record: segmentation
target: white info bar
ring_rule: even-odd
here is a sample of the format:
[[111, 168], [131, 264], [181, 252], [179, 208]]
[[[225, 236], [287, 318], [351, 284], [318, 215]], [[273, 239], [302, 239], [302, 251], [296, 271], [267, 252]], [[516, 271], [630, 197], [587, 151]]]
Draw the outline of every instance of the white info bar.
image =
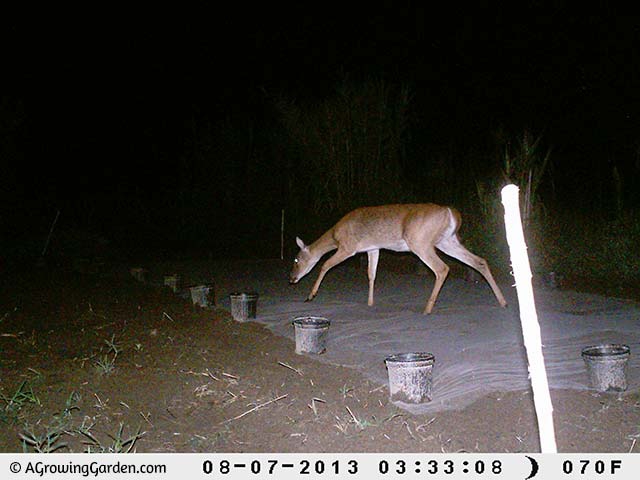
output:
[[393, 453], [351, 454], [342, 453], [304, 454], [200, 454], [64, 454], [21, 454], [1, 453], [0, 458], [0, 478], [8, 480], [39, 479], [81, 479], [86, 478], [113, 479], [128, 479], [141, 478], [175, 480], [198, 479], [352, 479], [476, 479], [602, 479], [637, 480], [640, 470], [640, 455], [628, 454], [433, 454], [426, 453], [398, 454]]

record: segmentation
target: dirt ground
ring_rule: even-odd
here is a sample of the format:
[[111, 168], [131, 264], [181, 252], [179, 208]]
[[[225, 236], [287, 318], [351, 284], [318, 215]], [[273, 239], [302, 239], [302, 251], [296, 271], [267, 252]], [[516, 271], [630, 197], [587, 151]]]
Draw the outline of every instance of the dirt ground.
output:
[[[197, 308], [167, 290], [135, 282], [125, 268], [85, 265], [81, 268], [41, 267], [19, 272], [0, 272], [0, 452], [38, 451], [147, 452], [537, 452], [539, 445], [531, 392], [493, 393], [461, 411], [414, 416], [389, 403], [387, 387], [372, 384], [355, 371], [331, 366], [294, 353], [293, 341], [275, 336], [259, 324], [235, 322], [226, 310]], [[570, 391], [552, 391], [558, 447], [560, 452], [640, 452], [640, 395], [636, 390], [618, 394]]]

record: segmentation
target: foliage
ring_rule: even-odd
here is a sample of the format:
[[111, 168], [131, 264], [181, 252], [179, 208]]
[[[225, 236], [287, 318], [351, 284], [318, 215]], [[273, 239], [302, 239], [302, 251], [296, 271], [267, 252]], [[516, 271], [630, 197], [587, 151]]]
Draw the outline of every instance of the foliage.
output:
[[503, 175], [507, 181], [518, 186], [521, 192], [521, 206], [523, 223], [526, 227], [533, 217], [535, 207], [539, 205], [538, 191], [550, 157], [550, 149], [543, 154], [540, 150], [541, 135], [534, 140], [532, 134], [526, 129], [517, 140], [514, 149], [508, 143], [504, 148], [504, 166]]
[[15, 422], [20, 412], [26, 405], [31, 404], [40, 405], [40, 401], [34, 392], [27, 380], [24, 380], [14, 393], [10, 397], [0, 394], [0, 400], [4, 405], [0, 411], [0, 420], [7, 422]]
[[501, 250], [492, 252], [494, 255], [502, 257], [505, 261], [508, 254], [506, 243], [501, 240], [497, 242], [495, 236], [504, 233], [503, 221], [504, 211], [501, 201], [500, 191], [503, 186], [509, 183], [517, 185], [520, 190], [520, 210], [526, 238], [530, 248], [529, 254], [533, 270], [548, 270], [548, 257], [538, 254], [545, 250], [543, 234], [545, 219], [543, 202], [538, 193], [550, 159], [550, 148], [543, 153], [541, 151], [541, 136], [535, 138], [527, 129], [512, 141], [500, 130], [496, 133], [497, 143], [496, 149], [501, 165], [501, 178], [497, 176], [490, 177], [489, 181], [476, 180], [476, 194], [484, 224], [478, 227], [485, 232], [485, 243]]
[[615, 283], [626, 284], [633, 283], [637, 285], [640, 281], [640, 258], [637, 254], [638, 245], [640, 245], [640, 215], [636, 212], [628, 211], [620, 217], [608, 219], [598, 215], [578, 215], [574, 212], [562, 214], [554, 226], [552, 234], [547, 236], [545, 244], [548, 248], [549, 255], [556, 263], [556, 270], [568, 276], [597, 280], [610, 284]]
[[118, 430], [114, 435], [107, 434], [111, 441], [107, 443], [101, 442], [92, 432], [93, 424], [87, 425], [85, 420], [83, 424], [76, 430], [88, 440], [85, 443], [86, 453], [135, 453], [135, 447], [137, 440], [141, 438], [147, 432], [141, 432], [139, 427], [134, 435], [125, 436], [124, 432], [125, 426], [120, 422]]
[[368, 204], [381, 204], [401, 201], [407, 192], [407, 186], [402, 181], [402, 170], [408, 114], [412, 95], [407, 87], [393, 87], [381, 80], [370, 80], [360, 84], [346, 81], [339, 85], [334, 95], [313, 104], [297, 104], [293, 100], [280, 98], [277, 104], [287, 136], [288, 152], [296, 159], [296, 164], [290, 171], [291, 202], [306, 204], [315, 214], [325, 218]]

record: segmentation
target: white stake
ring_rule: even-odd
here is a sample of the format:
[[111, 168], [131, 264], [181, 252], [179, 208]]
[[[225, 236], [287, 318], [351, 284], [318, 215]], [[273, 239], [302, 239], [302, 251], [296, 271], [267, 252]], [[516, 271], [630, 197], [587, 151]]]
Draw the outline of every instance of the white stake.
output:
[[56, 215], [54, 219], [47, 237], [45, 243], [41, 256], [44, 257], [48, 248], [49, 242], [56, 224], [58, 220], [60, 214], [60, 210], [57, 210]]
[[505, 223], [507, 240], [510, 248], [511, 261], [515, 279], [520, 312], [524, 343], [526, 348], [536, 414], [538, 422], [541, 448], [541, 453], [557, 453], [553, 419], [553, 408], [550, 395], [542, 350], [541, 334], [536, 311], [531, 280], [532, 276], [522, 226], [518, 200], [519, 188], [514, 185], [507, 185], [502, 190], [502, 200], [505, 210]]

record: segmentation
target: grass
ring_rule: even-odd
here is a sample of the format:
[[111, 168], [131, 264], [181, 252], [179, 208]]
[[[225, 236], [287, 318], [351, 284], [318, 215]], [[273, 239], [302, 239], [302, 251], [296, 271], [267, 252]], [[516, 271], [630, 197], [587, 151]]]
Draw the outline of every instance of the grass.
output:
[[346, 408], [351, 417], [353, 424], [356, 426], [357, 430], [363, 430], [369, 427], [375, 427], [379, 426], [379, 422], [374, 418], [373, 421], [368, 420], [357, 417], [347, 405]]
[[343, 398], [344, 399], [345, 399], [349, 396], [351, 396], [351, 392], [353, 392], [353, 387], [350, 387], [345, 384], [344, 386], [340, 388], [340, 393], [342, 394]]
[[349, 415], [345, 418], [335, 415], [336, 422], [334, 425], [343, 435], [348, 436], [349, 434], [349, 427], [353, 426], [357, 432], [362, 431], [371, 427], [377, 427], [382, 424], [374, 417], [370, 420], [358, 417], [347, 405], [345, 407]]
[[[106, 354], [102, 355], [99, 359], [95, 361], [95, 366], [98, 373], [103, 375], [107, 375], [111, 373], [115, 370], [115, 363], [118, 356], [122, 351], [120, 345], [115, 342], [115, 335], [112, 335], [111, 339], [104, 340], [104, 342], [108, 348]], [[112, 357], [109, 355], [112, 354]]]
[[86, 425], [83, 421], [83, 425], [77, 429], [77, 432], [83, 435], [87, 440], [85, 443], [86, 448], [85, 453], [130, 453], [135, 452], [135, 447], [137, 440], [144, 436], [146, 432], [141, 432], [139, 426], [134, 434], [126, 436], [124, 423], [120, 423], [117, 431], [114, 435], [106, 434], [110, 438], [110, 442], [101, 442], [91, 431], [94, 425]]
[[128, 453], [135, 452], [136, 442], [147, 432], [141, 432], [139, 427], [134, 434], [125, 435], [125, 425], [121, 422], [115, 434], [107, 434], [109, 441], [100, 441], [92, 431], [95, 424], [87, 424], [86, 416], [81, 425], [75, 428], [71, 427], [71, 418], [56, 418], [53, 425], [45, 426], [42, 432], [38, 433], [33, 425], [25, 425], [24, 431], [19, 435], [24, 453], [34, 452], [39, 453], [52, 453], [61, 449], [70, 449], [69, 444], [63, 441], [63, 437], [80, 435], [86, 439], [83, 443], [85, 453]]
[[111, 339], [109, 340], [104, 340], [104, 343], [108, 346], [108, 350], [107, 353], [109, 353], [113, 352], [116, 357], [122, 350], [120, 349], [120, 345], [118, 345], [115, 341], [115, 335], [112, 335]]
[[53, 416], [52, 424], [44, 426], [42, 432], [36, 433], [36, 425], [25, 424], [23, 431], [19, 435], [22, 445], [23, 452], [51, 453], [63, 448], [68, 448], [68, 444], [62, 441], [63, 437], [70, 434], [72, 422], [72, 415], [73, 411], [79, 409], [78, 404], [80, 400], [80, 396], [76, 392], [72, 392], [65, 402], [65, 406], [60, 412]]
[[[147, 432], [141, 432], [140, 427], [131, 434], [127, 434], [125, 424], [121, 422], [116, 433], [106, 433], [107, 440], [102, 439], [92, 431], [95, 425], [86, 415], [80, 425], [74, 422], [73, 413], [79, 409], [81, 396], [73, 390], [66, 399], [62, 408], [47, 422], [40, 418], [30, 421], [25, 421], [18, 435], [23, 452], [50, 453], [62, 450], [72, 451], [77, 448], [79, 439], [86, 440], [81, 444], [85, 453], [127, 453], [135, 451], [136, 442]], [[14, 424], [18, 422], [25, 407], [32, 405], [42, 405], [28, 380], [24, 380], [11, 395], [0, 394], [0, 420]], [[122, 351], [121, 347], [116, 341], [114, 334], [104, 341], [107, 351], [95, 361], [95, 366], [99, 373], [107, 375], [114, 371], [116, 360]], [[107, 406], [95, 395], [102, 408]], [[28, 369], [39, 376], [39, 372]]]
[[102, 442], [93, 431], [95, 424], [86, 415], [80, 425], [74, 426], [73, 412], [79, 409], [78, 404], [81, 399], [79, 394], [72, 392], [66, 400], [64, 408], [58, 413], [54, 415], [51, 423], [42, 426], [39, 420], [34, 424], [25, 423], [23, 431], [18, 434], [24, 453], [32, 452], [39, 453], [51, 453], [64, 449], [72, 451], [72, 447], [64, 439], [69, 438], [80, 437], [86, 440], [81, 444], [85, 453], [129, 453], [135, 451], [136, 442], [147, 432], [141, 432], [140, 427], [132, 434], [126, 435], [124, 423], [120, 423], [117, 431], [113, 434], [106, 434], [109, 440]]
[[[633, 210], [628, 210], [618, 215], [610, 211], [608, 215], [597, 211], [582, 213], [559, 206], [554, 208], [540, 208], [525, 227], [525, 236], [530, 261], [534, 277], [544, 278], [551, 272], [565, 281], [560, 282], [561, 287], [592, 291], [615, 296], [619, 295], [640, 298], [640, 258], [637, 254], [637, 247], [640, 243], [640, 213]], [[481, 204], [482, 215], [475, 217], [471, 215], [463, 217], [464, 226], [461, 233], [465, 244], [474, 252], [488, 260], [492, 268], [505, 274], [509, 271], [510, 259], [508, 247], [505, 240], [502, 212], [491, 194]]]
[[95, 362], [95, 367], [99, 374], [103, 375], [107, 375], [111, 373], [115, 370], [115, 361], [118, 355], [114, 355], [111, 359], [108, 354], [105, 354]]
[[63, 428], [50, 428], [46, 427], [44, 432], [40, 434], [36, 434], [32, 426], [25, 426], [25, 432], [18, 434], [22, 442], [23, 453], [35, 452], [36, 453], [52, 453], [60, 449], [68, 447], [68, 444], [61, 441], [62, 437], [68, 433]]
[[12, 396], [8, 397], [3, 394], [0, 394], [0, 399], [5, 404], [0, 415], [0, 420], [11, 423], [16, 421], [20, 412], [26, 405], [30, 404], [41, 405], [40, 401], [29, 384], [27, 380], [24, 380]]

